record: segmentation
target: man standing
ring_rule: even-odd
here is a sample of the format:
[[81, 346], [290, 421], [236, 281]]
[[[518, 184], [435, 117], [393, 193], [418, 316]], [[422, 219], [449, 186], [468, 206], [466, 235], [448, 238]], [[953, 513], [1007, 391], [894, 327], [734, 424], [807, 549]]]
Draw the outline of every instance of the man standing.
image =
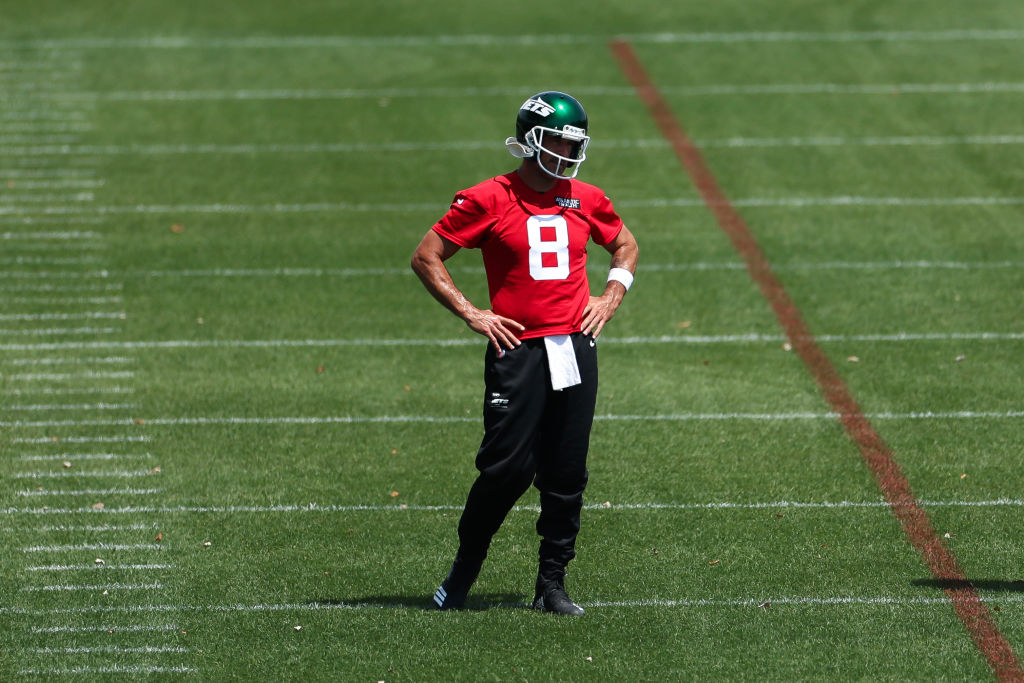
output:
[[[532, 96], [518, 110], [515, 136], [506, 139], [506, 148], [522, 162], [518, 169], [457, 193], [447, 214], [427, 232], [412, 257], [412, 267], [430, 293], [476, 332], [490, 339], [485, 359], [484, 437], [475, 459], [479, 474], [470, 491], [458, 528], [460, 544], [452, 568], [433, 598], [437, 609], [461, 609], [486, 555], [492, 538], [517, 500], [533, 483], [540, 492], [541, 510], [536, 527], [541, 538], [534, 608], [563, 614], [582, 615], [584, 611], [565, 592], [566, 565], [574, 558], [584, 491], [588, 477], [586, 462], [598, 384], [596, 340], [632, 283], [639, 247], [600, 188], [575, 180], [589, 144], [587, 115], [578, 101], [565, 93], [549, 91]], [[444, 263], [461, 248], [481, 248], [487, 276], [491, 309], [478, 309], [459, 291]], [[586, 272], [587, 242], [591, 239], [612, 254], [608, 282], [601, 297], [591, 297]]]

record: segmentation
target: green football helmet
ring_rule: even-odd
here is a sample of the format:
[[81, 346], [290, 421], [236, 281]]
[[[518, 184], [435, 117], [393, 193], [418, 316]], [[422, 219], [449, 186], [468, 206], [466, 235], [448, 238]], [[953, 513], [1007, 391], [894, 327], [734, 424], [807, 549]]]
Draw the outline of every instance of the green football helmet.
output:
[[[506, 147], [513, 156], [521, 158], [539, 158], [542, 152], [560, 160], [554, 172], [543, 164], [537, 163], [543, 171], [556, 178], [575, 178], [586, 156], [586, 149], [590, 140], [587, 134], [588, 118], [581, 104], [573, 97], [565, 93], [554, 91], [545, 91], [531, 97], [520, 107], [516, 121], [516, 136], [507, 138]], [[569, 157], [558, 154], [544, 146], [544, 140], [553, 136], [560, 137], [574, 142]]]

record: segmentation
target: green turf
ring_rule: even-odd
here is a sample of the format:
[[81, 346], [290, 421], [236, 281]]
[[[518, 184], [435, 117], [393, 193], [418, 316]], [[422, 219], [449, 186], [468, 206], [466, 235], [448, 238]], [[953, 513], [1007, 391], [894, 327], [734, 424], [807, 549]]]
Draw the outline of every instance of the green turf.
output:
[[[999, 1], [938, 7], [922, 1], [653, 3], [271, 2], [8, 3], [0, 27], [0, 534], [0, 678], [266, 680], [984, 680], [992, 671], [884, 501], [882, 491], [796, 353], [786, 348], [777, 319], [607, 48], [609, 39], [625, 35], [755, 237], [809, 327], [894, 456], [941, 538], [974, 583], [1011, 648], [1023, 647], [1019, 519], [1024, 491], [1019, 365], [1024, 258], [1021, 236], [1021, 40], [1024, 16], [1017, 3]], [[431, 299], [408, 268], [410, 254], [457, 190], [514, 167], [501, 145], [520, 101], [552, 86], [578, 93], [590, 113], [593, 144], [581, 177], [607, 190], [642, 246], [637, 283], [600, 341], [601, 381], [578, 559], [570, 567], [569, 588], [589, 613], [575, 621], [529, 611], [536, 557], [536, 491], [525, 495], [500, 532], [465, 612], [439, 614], [423, 610], [448, 567], [481, 433], [483, 341]], [[461, 252], [449, 263], [457, 283], [480, 305], [487, 294], [478, 252]], [[1008, 84], [983, 92], [913, 92], [908, 86]], [[598, 290], [608, 256], [595, 246], [589, 265]], [[792, 92], [822, 84], [847, 87], [845, 92]]]

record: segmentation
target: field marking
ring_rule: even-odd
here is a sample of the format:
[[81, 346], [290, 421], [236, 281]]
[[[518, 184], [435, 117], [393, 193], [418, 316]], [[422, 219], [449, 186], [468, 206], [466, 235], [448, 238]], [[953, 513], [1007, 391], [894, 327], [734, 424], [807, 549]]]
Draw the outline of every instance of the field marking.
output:
[[165, 587], [157, 581], [151, 584], [127, 584], [117, 583], [97, 585], [65, 584], [57, 584], [41, 586], [27, 586], [20, 588], [24, 592], [56, 592], [79, 591], [114, 591], [161, 590]]
[[[326, 268], [304, 267], [277, 267], [273, 268], [224, 268], [128, 271], [118, 274], [124, 277], [158, 278], [163, 277], [330, 277], [336, 276], [345, 277], [395, 276], [408, 277], [415, 274], [408, 268]], [[872, 270], [935, 269], [970, 270], [1015, 269], [1024, 268], [1024, 261], [940, 261], [919, 259], [909, 260], [858, 262], [835, 261], [781, 264], [777, 269], [784, 270]], [[745, 271], [745, 265], [740, 262], [694, 262], [686, 263], [646, 264], [637, 267], [642, 272], [735, 271]], [[484, 273], [483, 268], [475, 266], [462, 266], [449, 269], [454, 273]], [[595, 264], [589, 271], [597, 273], [607, 270], [602, 266]]]
[[[137, 454], [105, 453], [62, 453], [58, 454], [37, 455], [33, 454], [23, 454], [17, 458], [18, 461], [27, 462], [63, 461], [90, 460], [146, 459], [152, 457], [151, 453]], [[44, 440], [49, 442], [49, 439]]]
[[98, 364], [124, 364], [137, 362], [138, 358], [119, 356], [112, 357], [74, 358], [63, 357], [49, 358], [25, 358], [0, 361], [14, 366], [33, 365], [54, 365], [75, 364], [79, 365]]
[[[465, 152], [495, 149], [497, 144], [494, 140], [432, 142], [415, 141], [379, 143], [276, 143], [223, 145], [215, 144], [44, 145], [22, 146], [4, 146], [0, 139], [0, 153], [24, 157], [41, 156], [201, 155], [304, 154], [360, 154], [443, 152]], [[865, 136], [857, 137], [824, 135], [801, 137], [764, 137], [758, 138], [738, 137], [702, 140], [697, 143], [703, 147], [732, 149], [830, 147], [862, 147], [913, 146], [928, 147], [978, 145], [1004, 146], [1024, 144], [1024, 134], [1003, 134], [999, 135], [926, 136]], [[657, 139], [635, 139], [631, 140], [606, 140], [595, 143], [594, 147], [614, 149], [667, 148], [665, 141]], [[97, 180], [42, 181], [35, 185], [19, 182], [14, 187], [102, 187], [103, 181]]]
[[99, 411], [122, 410], [132, 410], [136, 409], [140, 406], [134, 403], [120, 404], [114, 404], [98, 403], [96, 404], [18, 404], [5, 406], [5, 410], [16, 411], [35, 412], [58, 411]]
[[[320, 202], [303, 204], [211, 204], [159, 205], [57, 206], [31, 207], [0, 204], [0, 215], [18, 216], [31, 215], [56, 216], [93, 215], [99, 216], [124, 215], [203, 214], [276, 214], [394, 212], [444, 212], [445, 205], [437, 203], [379, 203]], [[872, 196], [833, 196], [829, 197], [757, 197], [735, 200], [732, 206], [750, 208], [871, 207], [907, 207], [912, 208], [945, 207], [1012, 206], [1024, 205], [1024, 196], [898, 197]], [[629, 208], [704, 208], [703, 200], [696, 198], [655, 198], [651, 199], [616, 201], [617, 206]], [[64, 277], [67, 273], [15, 272], [1, 276], [7, 278]], [[78, 277], [106, 277], [109, 275], [83, 272]]]
[[34, 654], [95, 654], [99, 653], [108, 654], [150, 654], [173, 653], [185, 653], [189, 651], [185, 648], [180, 646], [146, 646], [134, 647], [112, 646], [100, 646], [96, 647], [73, 647], [51, 648], [34, 648], [28, 651]]
[[135, 371], [112, 371], [108, 372], [100, 371], [88, 371], [80, 373], [16, 373], [6, 376], [10, 380], [33, 381], [51, 381], [75, 379], [113, 379], [130, 378], [135, 376]]
[[0, 395], [11, 396], [66, 396], [89, 395], [118, 395], [135, 394], [135, 389], [131, 387], [81, 388], [59, 389], [38, 387], [33, 389], [0, 390]]
[[92, 496], [114, 495], [133, 496], [146, 496], [161, 493], [163, 489], [136, 489], [129, 487], [122, 489], [94, 489], [72, 490], [20, 490], [15, 492], [16, 496], [27, 497]]
[[163, 546], [156, 544], [100, 544], [79, 544], [24, 547], [20, 549], [25, 553], [46, 552], [54, 553], [73, 552], [88, 550], [109, 551], [144, 550], [162, 550]]
[[126, 319], [127, 315], [124, 311], [89, 311], [91, 312], [71, 313], [42, 313], [20, 314], [0, 314], [0, 321], [57, 321], [80, 320], [89, 320]]
[[56, 328], [34, 329], [0, 329], [0, 336], [49, 336], [114, 334], [120, 331], [118, 328], [98, 328], [84, 327], [82, 328]]
[[22, 203], [50, 203], [72, 201], [87, 202], [91, 202], [95, 200], [95, 195], [90, 192], [79, 192], [81, 193], [63, 194], [24, 194], [0, 193], [0, 206], [7, 206]]
[[[398, 602], [386, 604], [378, 603], [344, 602], [272, 603], [204, 605], [152, 605], [40, 609], [0, 608], [0, 613], [39, 617], [74, 614], [128, 614], [219, 613], [300, 612], [400, 609], [425, 609], [426, 595], [423, 603], [410, 604]], [[948, 598], [881, 596], [785, 596], [773, 598], [763, 596], [747, 598], [693, 598], [596, 601], [581, 602], [582, 606], [599, 608], [650, 607], [688, 608], [719, 607], [761, 608], [773, 605], [803, 607], [873, 606], [948, 606]], [[1024, 602], [1023, 595], [1003, 595], [996, 597], [983, 597], [982, 601], [998, 604], [1015, 604]], [[519, 608], [530, 607], [528, 603], [503, 603], [493, 608]], [[113, 627], [84, 627], [93, 630], [126, 630]], [[50, 633], [63, 632], [63, 629], [83, 627], [54, 627], [62, 631], [33, 631]]]
[[48, 472], [21, 472], [11, 475], [13, 479], [56, 479], [79, 478], [110, 477], [113, 478], [134, 478], [155, 476], [161, 473], [150, 470], [131, 471], [123, 470], [113, 470], [109, 471], [70, 471]]
[[107, 665], [105, 666], [80, 666], [68, 668], [31, 668], [19, 670], [19, 675], [32, 676], [76, 676], [86, 674], [126, 674], [133, 675], [142, 674], [146, 675], [155, 674], [182, 674], [197, 673], [200, 669], [184, 666], [129, 665]]
[[[84, 91], [50, 90], [34, 94], [33, 98], [60, 103], [137, 102], [279, 101], [334, 100], [353, 100], [391, 98], [429, 98], [452, 99], [472, 97], [495, 97], [520, 98], [536, 91], [528, 86], [507, 87], [467, 87], [280, 89], [192, 90]], [[881, 83], [873, 84], [839, 83], [720, 84], [667, 86], [661, 89], [666, 94], [687, 97], [776, 95], [826, 95], [969, 94], [1024, 93], [1024, 82], [977, 82], [939, 83]], [[577, 96], [628, 97], [634, 93], [632, 87], [579, 85], [570, 88]], [[0, 102], [11, 104], [22, 102], [26, 99], [21, 93], [0, 95]]]
[[838, 414], [849, 438], [857, 447], [910, 544], [916, 549], [934, 577], [940, 580], [953, 579], [959, 586], [946, 588], [945, 592], [957, 615], [999, 681], [1024, 681], [1024, 669], [1011, 644], [1001, 632], [992, 614], [932, 525], [927, 513], [917, 500], [891, 449], [861, 410], [852, 392], [813, 336], [802, 315], [773, 271], [772, 265], [734, 204], [722, 190], [715, 175], [691, 140], [628, 42], [614, 40], [609, 46], [625, 76], [635, 88], [637, 98], [645, 105], [653, 121], [672, 146], [681, 165], [739, 255], [747, 265], [751, 278], [759, 288], [807, 369], [818, 385], [827, 404]]
[[[18, 444], [48, 444], [59, 445], [73, 443], [77, 444], [92, 443], [143, 443], [152, 441], [154, 437], [148, 436], [70, 436], [60, 437], [53, 436], [49, 437], [17, 437], [11, 439], [11, 443]], [[148, 457], [151, 455], [147, 453], [144, 457]]]
[[116, 296], [114, 297], [66, 297], [62, 298], [44, 297], [15, 297], [8, 300], [11, 304], [51, 305], [84, 304], [96, 305], [99, 304], [123, 304], [123, 297]]
[[[609, 35], [553, 34], [506, 35], [486, 34], [406, 36], [382, 36], [378, 37], [341, 35], [313, 36], [196, 37], [190, 36], [154, 36], [135, 38], [103, 38], [99, 37], [0, 41], [0, 50], [43, 49], [57, 51], [115, 49], [265, 49], [399, 47], [453, 47], [553, 46], [585, 44], [605, 44], [609, 39]], [[1016, 41], [1024, 39], [1024, 30], [978, 28], [974, 29], [922, 30], [827, 31], [667, 32], [647, 32], [619, 34], [620, 39], [636, 43], [675, 44], [814, 43], [907, 42], [963, 42]], [[40, 62], [39, 67], [81, 68], [78, 62]], [[12, 61], [12, 67], [25, 68]]]
[[[438, 504], [434, 505], [412, 504], [334, 504], [307, 503], [303, 504], [204, 506], [139, 506], [109, 507], [98, 510], [91, 507], [69, 508], [0, 508], [0, 515], [21, 516], [41, 516], [79, 514], [94, 515], [183, 514], [233, 514], [237, 513], [258, 514], [321, 513], [377, 513], [446, 512], [463, 510], [462, 504]], [[804, 509], [808, 510], [863, 509], [889, 510], [890, 506], [885, 500], [865, 501], [802, 501], [779, 500], [749, 502], [633, 503], [585, 504], [583, 510], [601, 513], [612, 510], [624, 511], [702, 511]], [[971, 508], [1024, 507], [1024, 500], [1001, 498], [990, 500], [919, 500], [921, 506], [940, 508]], [[539, 505], [515, 505], [512, 512], [539, 512]]]
[[[0, 421], [0, 427], [19, 428], [82, 427], [86, 426], [137, 427], [141, 425], [164, 426], [270, 425], [329, 425], [431, 423], [438, 424], [479, 423], [479, 416], [384, 415], [380, 416], [327, 416], [221, 417], [133, 418], [101, 420]], [[767, 422], [813, 420], [841, 420], [851, 416], [835, 412], [747, 413], [730, 413], [621, 414], [602, 414], [594, 416], [596, 421], [663, 421], [673, 422], [738, 420]], [[863, 417], [878, 420], [917, 420], [1018, 419], [1024, 417], [1024, 410], [1000, 411], [941, 411], [857, 413]]]
[[25, 570], [31, 572], [52, 572], [75, 571], [106, 571], [119, 570], [142, 571], [157, 571], [174, 569], [176, 565], [164, 564], [150, 564], [118, 565], [106, 564], [102, 565], [90, 564], [82, 564], [78, 565], [58, 565], [36, 566], [26, 567]]
[[[478, 346], [483, 344], [479, 338], [467, 338], [441, 339], [313, 339], [241, 340], [172, 340], [89, 342], [63, 342], [28, 344], [0, 344], [0, 351], [119, 350], [197, 349], [214, 348], [319, 348], [342, 347], [441, 347]], [[890, 334], [821, 335], [817, 340], [830, 343], [859, 342], [966, 341], [1014, 341], [1024, 339], [1024, 333], [1012, 332], [969, 332], [923, 333], [898, 332]], [[671, 335], [624, 337], [602, 337], [600, 343], [615, 345], [676, 344], [691, 345], [782, 343], [787, 338], [780, 334], [743, 333], [727, 335]]]
[[35, 531], [42, 532], [96, 532], [103, 533], [138, 530], [152, 530], [159, 528], [154, 524], [148, 524], [136, 523], [125, 525], [56, 525], [44, 526], [35, 528]]
[[[30, 627], [33, 633], [41, 634], [64, 633], [109, 632], [117, 633], [122, 632], [180, 631], [180, 627], [176, 625], [166, 624], [161, 625], [137, 625], [119, 626], [115, 625], [93, 626], [65, 626], [43, 627], [36, 626]], [[36, 616], [43, 616], [43, 614], [35, 615]]]

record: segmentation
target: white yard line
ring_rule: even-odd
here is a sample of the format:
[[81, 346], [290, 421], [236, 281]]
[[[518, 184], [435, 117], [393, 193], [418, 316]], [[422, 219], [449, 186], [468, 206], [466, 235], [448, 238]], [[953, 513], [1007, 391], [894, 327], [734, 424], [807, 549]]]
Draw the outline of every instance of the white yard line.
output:
[[0, 314], [0, 321], [57, 321], [80, 320], [121, 320], [126, 319], [127, 315], [124, 311], [92, 311], [88, 312], [64, 313], [30, 313], [8, 314]]
[[75, 364], [79, 365], [98, 364], [124, 364], [137, 362], [137, 358], [120, 356], [113, 357], [71, 358], [68, 357], [48, 358], [32, 358], [12, 359], [6, 362], [13, 366], [32, 365], [52, 365]]
[[61, 380], [99, 380], [122, 379], [134, 377], [135, 373], [129, 370], [121, 372], [112, 372], [108, 373], [98, 372], [74, 373], [15, 373], [7, 376], [7, 379], [34, 382], [45, 382]]
[[20, 490], [15, 492], [15, 496], [26, 497], [54, 497], [71, 496], [75, 497], [86, 496], [104, 496], [108, 495], [125, 496], [148, 496], [161, 493], [162, 489], [136, 489], [129, 487], [121, 489], [113, 488], [105, 489], [61, 490]]
[[75, 335], [89, 335], [112, 334], [122, 331], [117, 328], [100, 328], [85, 327], [81, 328], [56, 328], [34, 329], [0, 329], [0, 336], [52, 336]]
[[[428, 98], [452, 99], [474, 97], [522, 97], [536, 91], [527, 85], [501, 87], [340, 88], [332, 89], [289, 89], [179, 90], [91, 91], [50, 90], [33, 94], [33, 99], [67, 103], [129, 102], [267, 101], [348, 100], [391, 98], [423, 99]], [[697, 97], [720, 96], [786, 95], [830, 95], [965, 94], [1024, 93], [1024, 82], [972, 82], [909, 83], [816, 83], [665, 85], [659, 89], [666, 95]], [[626, 86], [574, 85], [568, 89], [578, 96], [635, 97], [633, 88]], [[22, 93], [0, 95], [0, 102], [17, 103], [26, 99]]]
[[160, 472], [149, 470], [134, 471], [120, 470], [98, 471], [77, 471], [70, 470], [55, 472], [20, 472], [12, 475], [12, 479], [57, 479], [80, 478], [135, 478], [157, 476]]
[[65, 668], [54, 667], [50, 668], [32, 668], [19, 670], [19, 674], [26, 676], [44, 676], [48, 677], [77, 676], [92, 674], [122, 674], [133, 675], [170, 674], [185, 674], [198, 673], [198, 669], [186, 666], [127, 665], [107, 665], [105, 666], [81, 666]]
[[[0, 215], [58, 215], [62, 216], [89, 215], [103, 216], [118, 215], [209, 214], [254, 214], [258, 215], [319, 213], [442, 212], [448, 207], [439, 203], [379, 203], [322, 202], [303, 204], [209, 204], [76, 206], [72, 205], [33, 207], [0, 204]], [[1024, 196], [898, 197], [871, 196], [767, 197], [741, 198], [730, 203], [734, 206], [744, 208], [871, 207], [945, 207], [1012, 206], [1024, 205]], [[698, 198], [656, 198], [641, 200], [624, 200], [616, 202], [619, 207], [636, 208], [706, 208], [704, 201]], [[15, 273], [3, 277], [43, 277], [41, 273]], [[80, 277], [97, 276], [93, 273], [79, 273]], [[52, 277], [62, 274], [47, 274]]]
[[[368, 424], [438, 424], [479, 423], [479, 416], [447, 416], [396, 415], [392, 416], [292, 416], [270, 417], [220, 417], [130, 418], [106, 420], [52, 420], [30, 421], [0, 421], [0, 426], [11, 428], [50, 428], [54, 427], [115, 426], [135, 427], [139, 425], [170, 426], [265, 425], [345, 425]], [[772, 422], [795, 421], [836, 420], [843, 416], [828, 412], [754, 413], [686, 413], [664, 414], [604, 414], [595, 416], [595, 421], [651, 421], [674, 422], [738, 421]], [[872, 420], [994, 420], [1017, 419], [1024, 417], [1024, 410], [1000, 411], [938, 411], [865, 413], [862, 417]], [[31, 492], [18, 492], [18, 495], [37, 495]]]
[[76, 633], [99, 632], [140, 632], [163, 631], [178, 631], [182, 629], [176, 625], [164, 624], [162, 625], [127, 625], [123, 626], [113, 625], [91, 626], [65, 626], [43, 627], [34, 626], [31, 628], [32, 632], [41, 634], [48, 633]]
[[[485, 341], [475, 337], [441, 339], [355, 339], [229, 340], [173, 340], [86, 342], [63, 342], [28, 344], [0, 344], [0, 351], [122, 350], [195, 349], [218, 348], [234, 349], [243, 348], [311, 348], [356, 347], [384, 348], [399, 347], [436, 347], [483, 346]], [[968, 341], [1015, 341], [1024, 339], [1024, 332], [977, 332], [922, 333], [902, 332], [887, 334], [819, 335], [816, 341], [830, 343], [863, 342]], [[671, 335], [624, 337], [602, 337], [599, 343], [614, 345], [649, 345], [670, 344], [693, 345], [783, 343], [787, 339], [781, 334], [750, 333], [715, 335]]]
[[[231, 514], [236, 513], [257, 514], [350, 513], [397, 513], [458, 511], [463, 509], [462, 504], [419, 505], [415, 504], [359, 505], [306, 503], [302, 504], [203, 506], [141, 506], [107, 507], [97, 510], [90, 507], [70, 508], [0, 508], [0, 515], [23, 516], [41, 516], [81, 514], [89, 515], [193, 514]], [[780, 509], [828, 510], [837, 509], [889, 509], [889, 504], [882, 500], [866, 501], [802, 501], [778, 500], [745, 502], [735, 501], [677, 503], [648, 503], [613, 502], [585, 505], [583, 509], [600, 513], [606, 510], [655, 511], [710, 511]], [[1024, 507], [1024, 499], [1001, 498], [988, 500], [920, 500], [915, 503], [924, 507], [947, 508], [969, 508]], [[511, 509], [515, 512], [538, 512], [539, 506], [516, 505]], [[60, 546], [63, 550], [110, 549], [102, 547]], [[57, 551], [53, 546], [39, 550]], [[160, 546], [141, 546], [148, 549]]]
[[57, 565], [35, 566], [26, 567], [25, 570], [31, 572], [53, 572], [76, 571], [112, 571], [116, 570], [139, 571], [160, 571], [172, 569], [176, 566], [168, 564], [150, 564], [118, 565], [110, 564], [98, 565], [94, 564], [66, 565]]
[[95, 403], [97, 404], [17, 404], [6, 406], [4, 410], [30, 412], [63, 411], [100, 411], [123, 410], [132, 410], [137, 409], [140, 405], [132, 403], [122, 404], [117, 404]]
[[22, 552], [27, 553], [43, 552], [48, 553], [52, 553], [75, 552], [87, 550], [92, 551], [116, 551], [139, 550], [163, 550], [162, 546], [155, 544], [100, 544], [76, 544], [66, 545], [32, 546], [21, 548]]
[[[148, 524], [137, 523], [125, 525], [53, 525], [37, 527], [35, 531], [42, 532], [76, 532], [107, 533], [137, 530], [152, 530], [158, 527], [154, 524]], [[85, 565], [90, 567], [94, 565]]]
[[[11, 443], [50, 444], [54, 445], [69, 444], [102, 443], [143, 443], [152, 441], [152, 436], [65, 436], [63, 437], [41, 437], [31, 438], [19, 437], [11, 439]], [[151, 457], [148, 453], [138, 457]]]
[[640, 43], [693, 44], [777, 43], [960, 42], [1017, 41], [1024, 39], [1024, 31], [1013, 29], [968, 28], [944, 30], [807, 31], [692, 32], [649, 32], [612, 35], [596, 35], [553, 33], [545, 34], [485, 34], [376, 37], [344, 35], [308, 36], [201, 37], [195, 36], [154, 36], [134, 38], [79, 38], [0, 41], [0, 50], [19, 50], [27, 48], [59, 51], [113, 49], [261, 49], [401, 47], [439, 47], [446, 48], [467, 47], [556, 46], [587, 44], [603, 44], [614, 38]]
[[67, 396], [90, 395], [123, 395], [134, 394], [136, 390], [132, 387], [124, 387], [116, 386], [114, 387], [100, 387], [59, 389], [40, 387], [28, 389], [0, 390], [0, 395], [11, 396]]
[[[765, 608], [773, 605], [798, 607], [873, 606], [937, 606], [949, 608], [949, 597], [883, 596], [784, 596], [772, 598], [763, 595], [758, 597], [722, 598], [685, 598], [581, 602], [584, 607], [668, 607], [681, 608], [718, 607]], [[153, 605], [40, 609], [0, 608], [0, 614], [6, 613], [40, 617], [73, 614], [144, 614], [211, 613], [305, 612], [395, 609], [424, 609], [424, 604], [407, 604], [398, 602], [390, 604], [349, 602], [345, 603], [331, 603], [308, 602], [304, 603], [273, 603], [202, 605]], [[995, 603], [1024, 603], [1024, 595], [1004, 595], [982, 597], [981, 601]], [[115, 630], [125, 631], [125, 627], [76, 627], [94, 631]], [[33, 631], [39, 633], [57, 633], [73, 627], [50, 627], [59, 630], [39, 630], [34, 626]], [[524, 603], [508, 603], [500, 606], [512, 608], [525, 607]]]
[[84, 584], [56, 584], [40, 586], [25, 586], [20, 589], [24, 592], [56, 592], [79, 591], [127, 591], [150, 590], [161, 590], [165, 587], [157, 581], [151, 584], [127, 584], [117, 583], [94, 585]]
[[[29, 157], [38, 156], [204, 155], [301, 154], [360, 154], [446, 152], [468, 152], [495, 149], [497, 142], [493, 140], [430, 142], [421, 141], [366, 143], [279, 143], [223, 145], [209, 144], [46, 145], [3, 147], [0, 139], [0, 153]], [[903, 147], [912, 146], [929, 147], [974, 145], [981, 146], [1003, 146], [1024, 144], [1024, 134], [1003, 134], [999, 135], [926, 136], [845, 136], [823, 135], [799, 137], [738, 137], [698, 140], [694, 143], [701, 148], [741, 149], [807, 147]], [[662, 139], [608, 140], [595, 141], [592, 148], [630, 149], [667, 148], [669, 144]], [[99, 187], [86, 183], [102, 181], [63, 181], [81, 183], [73, 185], [38, 185], [38, 187]], [[19, 182], [17, 188], [30, 187]]]
[[175, 653], [185, 653], [189, 651], [185, 648], [180, 646], [147, 646], [133, 647], [111, 646], [93, 647], [34, 648], [29, 651], [35, 654], [150, 654]]

